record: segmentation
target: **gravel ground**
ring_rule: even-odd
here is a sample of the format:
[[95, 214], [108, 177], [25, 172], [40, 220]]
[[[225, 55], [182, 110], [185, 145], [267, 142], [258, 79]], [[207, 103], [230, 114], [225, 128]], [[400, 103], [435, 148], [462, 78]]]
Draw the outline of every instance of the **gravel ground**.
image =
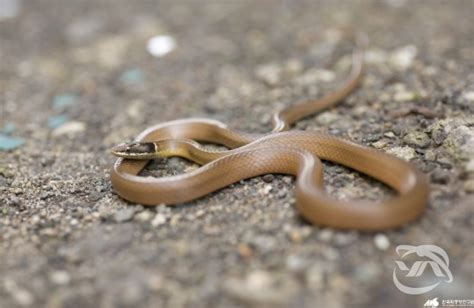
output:
[[[157, 3], [150, 1], [36, 1], [0, 0], [0, 89], [1, 93], [0, 184], [0, 307], [30, 306], [35, 307], [246, 307], [421, 307], [427, 299], [474, 299], [473, 203], [474, 199], [474, 1], [257, 1]], [[309, 99], [335, 88], [347, 72], [350, 44], [339, 41], [341, 30], [353, 26], [368, 33], [372, 42], [367, 54], [368, 71], [362, 86], [341, 105], [297, 123], [296, 129], [324, 131], [403, 157], [428, 174], [431, 182], [430, 202], [425, 213], [419, 220], [402, 228], [378, 234], [364, 234], [317, 227], [305, 223], [294, 210], [293, 178], [274, 174], [243, 181], [194, 202], [171, 207], [145, 207], [124, 201], [113, 192], [108, 175], [114, 159], [106, 150], [112, 145], [128, 140], [150, 125], [178, 118], [207, 117], [220, 120], [239, 130], [264, 132], [270, 128], [270, 114], [277, 108]], [[447, 251], [454, 283], [443, 283], [432, 292], [417, 296], [401, 293], [391, 280], [397, 258], [396, 245], [436, 244]], [[391, 192], [382, 185], [336, 165], [326, 164], [325, 177], [329, 192], [341, 199], [380, 198]], [[176, 174], [196, 167], [178, 158], [152, 163], [144, 173], [154, 175]], [[168, 35], [176, 41], [175, 50], [163, 56], [166, 50], [147, 52], [147, 39], [156, 35]]]

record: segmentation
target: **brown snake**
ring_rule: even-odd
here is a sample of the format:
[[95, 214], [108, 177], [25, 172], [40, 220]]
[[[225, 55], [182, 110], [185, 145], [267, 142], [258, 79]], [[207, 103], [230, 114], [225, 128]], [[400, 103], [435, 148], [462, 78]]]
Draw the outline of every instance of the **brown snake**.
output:
[[[119, 145], [111, 150], [118, 158], [111, 172], [111, 181], [117, 193], [129, 201], [147, 205], [165, 204], [170, 205], [189, 201], [206, 195], [241, 180], [269, 173], [289, 174], [297, 177], [295, 191], [296, 207], [305, 219], [317, 225], [348, 229], [371, 231], [397, 227], [415, 219], [423, 212], [428, 199], [428, 185], [426, 177], [409, 163], [390, 155], [324, 133], [300, 131], [287, 131], [291, 125], [300, 119], [328, 108], [343, 100], [356, 88], [362, 78], [365, 37], [358, 35], [357, 46], [353, 52], [351, 73], [345, 83], [337, 90], [319, 99], [287, 108], [273, 115], [273, 132], [266, 134], [248, 134], [229, 129], [224, 123], [207, 119], [190, 119], [171, 121], [146, 129], [133, 142]], [[323, 180], [323, 168], [320, 158], [348, 167], [384, 183], [396, 191], [396, 195], [378, 202], [368, 201], [339, 201], [325, 192]], [[180, 156], [200, 164], [200, 168], [188, 173], [163, 178], [143, 177], [138, 175], [151, 159], [172, 156]], [[212, 151], [204, 149], [196, 141], [225, 145], [230, 151]]]

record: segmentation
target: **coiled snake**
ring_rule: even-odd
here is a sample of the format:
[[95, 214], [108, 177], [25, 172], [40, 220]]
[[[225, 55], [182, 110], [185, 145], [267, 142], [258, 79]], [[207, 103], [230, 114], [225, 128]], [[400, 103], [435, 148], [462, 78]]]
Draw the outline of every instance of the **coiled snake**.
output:
[[[349, 77], [339, 89], [316, 100], [290, 107], [274, 114], [272, 131], [267, 134], [249, 134], [230, 129], [222, 122], [206, 119], [188, 119], [172, 121], [148, 128], [139, 135], [134, 142], [121, 144], [112, 148], [111, 152], [118, 157], [111, 172], [111, 181], [117, 193], [126, 200], [146, 205], [166, 204], [170, 205], [189, 201], [206, 195], [243, 179], [270, 173], [288, 174], [296, 177], [295, 193], [296, 207], [304, 218], [314, 224], [336, 228], [372, 231], [400, 226], [418, 217], [424, 210], [428, 196], [428, 183], [426, 177], [409, 163], [395, 157], [355, 143], [323, 133], [302, 131], [289, 131], [290, 126], [302, 118], [328, 108], [343, 100], [356, 88], [362, 77], [363, 71], [365, 36], [358, 34], [352, 58], [352, 67]], [[324, 189], [322, 164], [320, 159], [330, 161], [348, 167], [384, 183], [396, 191], [396, 195], [377, 202], [369, 201], [340, 201], [329, 195]], [[138, 176], [150, 159], [179, 156], [198, 163], [201, 167], [188, 173], [162, 178]], [[225, 151], [211, 151], [201, 147], [197, 141], [224, 145], [230, 149]]]

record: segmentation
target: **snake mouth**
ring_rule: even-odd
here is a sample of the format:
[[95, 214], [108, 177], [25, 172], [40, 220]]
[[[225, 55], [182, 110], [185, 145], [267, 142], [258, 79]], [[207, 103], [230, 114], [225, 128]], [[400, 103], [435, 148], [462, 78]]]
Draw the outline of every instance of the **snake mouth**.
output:
[[110, 149], [111, 153], [116, 156], [128, 159], [145, 159], [152, 158], [156, 153], [156, 145], [152, 142], [132, 142], [128, 143], [122, 143], [115, 146]]

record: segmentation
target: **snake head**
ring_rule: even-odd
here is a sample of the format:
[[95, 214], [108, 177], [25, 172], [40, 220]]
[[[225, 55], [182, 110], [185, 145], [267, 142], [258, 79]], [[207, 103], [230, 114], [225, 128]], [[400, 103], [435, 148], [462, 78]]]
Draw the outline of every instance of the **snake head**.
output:
[[156, 158], [157, 152], [157, 148], [155, 143], [151, 142], [131, 142], [129, 143], [123, 143], [115, 146], [110, 150], [113, 155], [124, 158], [129, 159], [143, 160]]

